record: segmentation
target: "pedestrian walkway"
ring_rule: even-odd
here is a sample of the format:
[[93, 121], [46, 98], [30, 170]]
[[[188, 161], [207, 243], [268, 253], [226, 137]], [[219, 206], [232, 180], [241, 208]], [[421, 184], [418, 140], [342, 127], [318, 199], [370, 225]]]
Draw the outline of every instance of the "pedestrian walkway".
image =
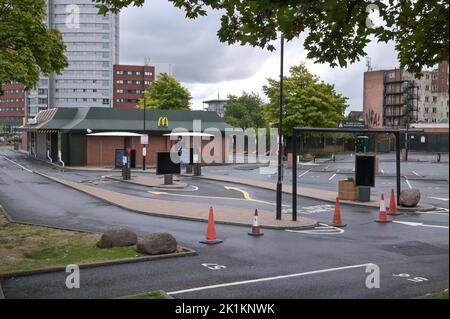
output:
[[[84, 184], [50, 176], [40, 173], [36, 173], [42, 176], [64, 185], [80, 191], [117, 206], [133, 211], [144, 214], [173, 218], [201, 221], [207, 221], [208, 217], [210, 204], [169, 201], [128, 195]], [[214, 215], [216, 223], [245, 226], [251, 227], [254, 217], [254, 209], [246, 208], [240, 208], [229, 206], [215, 205], [211, 204], [214, 208]], [[290, 216], [283, 220], [276, 220], [274, 212], [260, 210], [259, 213], [259, 219], [261, 227], [265, 228], [280, 229], [311, 229], [318, 225], [317, 221], [309, 218], [298, 217], [298, 221], [287, 220]]]
[[[246, 179], [222, 175], [210, 174], [203, 174], [200, 178], [230, 183], [234, 183], [246, 185], [276, 191], [276, 183], [259, 180], [251, 179]], [[338, 196], [337, 192], [330, 191], [312, 188], [298, 187], [297, 190], [299, 196], [331, 202], [335, 202]], [[360, 202], [345, 200], [339, 201], [344, 204], [356, 205], [364, 207], [379, 208], [379, 199], [372, 197], [370, 202]], [[423, 211], [432, 210], [435, 206], [421, 202], [417, 207], [412, 208], [398, 207], [399, 210], [412, 211]], [[285, 193], [292, 194], [292, 185], [283, 185], [283, 192]]]

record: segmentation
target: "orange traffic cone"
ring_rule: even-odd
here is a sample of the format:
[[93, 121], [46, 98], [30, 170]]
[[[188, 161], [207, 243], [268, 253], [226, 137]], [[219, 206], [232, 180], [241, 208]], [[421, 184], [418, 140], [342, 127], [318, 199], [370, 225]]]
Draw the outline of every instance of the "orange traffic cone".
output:
[[254, 219], [252, 227], [252, 231], [248, 233], [248, 235], [258, 237], [256, 236], [261, 236], [265, 235], [261, 232], [261, 227], [259, 226], [258, 219], [258, 211], [259, 210], [255, 209]]
[[218, 244], [223, 242], [222, 240], [218, 240], [216, 234], [216, 232], [214, 220], [213, 207], [210, 207], [209, 214], [207, 230], [206, 235], [206, 239], [199, 242], [204, 244], [213, 245]]
[[380, 205], [379, 218], [376, 220], [374, 221], [381, 223], [388, 223], [392, 221], [390, 219], [389, 221], [386, 211], [386, 206], [383, 192], [381, 195]]
[[341, 219], [340, 208], [339, 198], [337, 196], [336, 200], [335, 211], [334, 210], [333, 222], [331, 225], [331, 226], [338, 227], [345, 227], [346, 225], [347, 224], [343, 224]]
[[399, 215], [402, 214], [397, 211], [395, 195], [393, 188], [391, 191], [390, 201], [389, 210], [387, 214], [395, 216], [395, 215]]

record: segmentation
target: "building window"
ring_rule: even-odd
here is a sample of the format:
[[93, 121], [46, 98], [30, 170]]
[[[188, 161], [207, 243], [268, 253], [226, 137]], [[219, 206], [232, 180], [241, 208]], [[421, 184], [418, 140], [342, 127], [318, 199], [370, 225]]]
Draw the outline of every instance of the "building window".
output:
[[432, 108], [432, 113], [437, 113], [437, 108], [435, 107]]
[[425, 90], [428, 91], [429, 91], [430, 88], [429, 85], [426, 85]]
[[437, 102], [437, 96], [433, 96], [433, 102]]
[[103, 99], [103, 105], [109, 105], [109, 99]]
[[429, 102], [429, 97], [427, 95], [425, 98], [425, 102]]

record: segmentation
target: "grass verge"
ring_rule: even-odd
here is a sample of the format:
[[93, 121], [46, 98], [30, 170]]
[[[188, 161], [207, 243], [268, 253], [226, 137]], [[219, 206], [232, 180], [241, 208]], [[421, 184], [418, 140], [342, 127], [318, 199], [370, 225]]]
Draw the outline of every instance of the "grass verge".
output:
[[434, 294], [432, 294], [421, 297], [421, 299], [449, 299], [449, 293], [448, 289], [447, 289], [442, 292]]
[[73, 231], [61, 230], [39, 226], [16, 224], [8, 221], [0, 208], [0, 273], [4, 273], [60, 266], [65, 266], [69, 264], [79, 264], [107, 261], [144, 256], [135, 250], [135, 246], [127, 247], [117, 247], [109, 249], [100, 249], [96, 247], [96, 242], [100, 239], [100, 235]]
[[167, 294], [162, 291], [152, 291], [154, 292], [150, 292], [139, 294], [128, 296], [122, 297], [118, 299], [171, 299]]

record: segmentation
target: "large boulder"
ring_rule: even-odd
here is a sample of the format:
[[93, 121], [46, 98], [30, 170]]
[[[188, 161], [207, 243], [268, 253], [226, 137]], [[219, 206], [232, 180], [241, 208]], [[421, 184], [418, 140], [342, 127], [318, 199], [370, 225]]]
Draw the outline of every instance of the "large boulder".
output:
[[109, 229], [104, 233], [103, 233], [100, 240], [96, 245], [100, 248], [104, 248], [121, 247], [135, 245], [138, 239], [136, 233], [129, 229], [124, 227], [114, 227]]
[[305, 161], [310, 161], [314, 160], [314, 156], [311, 154], [307, 153], [307, 154], [300, 155], [300, 160]]
[[421, 195], [420, 191], [418, 189], [412, 188], [414, 189], [409, 189], [405, 190], [400, 193], [399, 201], [399, 205], [405, 207], [416, 207], [420, 201]]
[[143, 237], [144, 238], [139, 238], [137, 245], [137, 251], [144, 254], [153, 255], [172, 253], [177, 250], [177, 242], [175, 238], [171, 234], [165, 233], [153, 233], [155, 234], [150, 234]]

